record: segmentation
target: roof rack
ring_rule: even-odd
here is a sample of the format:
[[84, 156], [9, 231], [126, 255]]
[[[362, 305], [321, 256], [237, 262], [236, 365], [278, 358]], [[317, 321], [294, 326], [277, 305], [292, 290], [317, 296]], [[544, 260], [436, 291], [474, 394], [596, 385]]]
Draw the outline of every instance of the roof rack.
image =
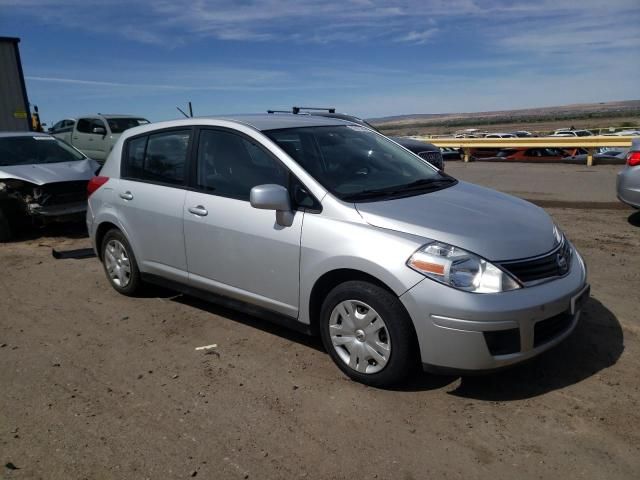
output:
[[292, 106], [292, 112], [293, 114], [297, 114], [301, 112], [301, 110], [326, 111], [329, 113], [336, 113], [336, 109], [334, 108], [330, 108], [310, 107], [298, 107], [294, 106], [293, 108]]
[[280, 113], [291, 113], [290, 111], [286, 110], [267, 110], [268, 115], [269, 114]]

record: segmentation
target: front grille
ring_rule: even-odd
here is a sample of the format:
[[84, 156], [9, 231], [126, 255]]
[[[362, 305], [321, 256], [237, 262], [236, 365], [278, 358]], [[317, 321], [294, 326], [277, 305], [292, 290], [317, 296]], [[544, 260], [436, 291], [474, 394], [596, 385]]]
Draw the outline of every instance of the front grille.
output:
[[519, 328], [502, 330], [492, 331], [487, 331], [483, 332], [484, 337], [488, 348], [492, 356], [503, 355], [517, 353], [520, 351], [520, 337]]
[[425, 160], [438, 168], [440, 168], [443, 162], [441, 153], [437, 151], [424, 151], [417, 154]]
[[534, 327], [534, 348], [539, 346], [551, 340], [565, 332], [571, 325], [573, 318], [571, 314], [567, 312], [555, 316], [548, 319], [537, 322]]
[[61, 205], [86, 201], [87, 199], [87, 181], [72, 181], [68, 182], [60, 182], [48, 184], [36, 188], [35, 191], [37, 198], [39, 204], [44, 206]]
[[568, 241], [564, 240], [561, 244], [549, 253], [539, 257], [511, 262], [503, 262], [499, 265], [524, 284], [542, 281], [548, 279], [565, 275], [569, 270], [571, 262], [571, 249]]

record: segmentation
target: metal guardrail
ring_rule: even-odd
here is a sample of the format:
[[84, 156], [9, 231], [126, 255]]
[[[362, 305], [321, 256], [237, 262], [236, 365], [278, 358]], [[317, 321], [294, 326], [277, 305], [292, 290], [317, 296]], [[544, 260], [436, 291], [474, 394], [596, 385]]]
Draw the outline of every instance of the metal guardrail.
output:
[[431, 143], [439, 147], [460, 148], [464, 150], [464, 161], [468, 163], [470, 156], [470, 149], [475, 148], [584, 148], [587, 152], [587, 165], [592, 167], [594, 150], [601, 147], [631, 147], [632, 140], [638, 137], [624, 136], [600, 136], [578, 137], [551, 137], [499, 138], [438, 138], [432, 139], [425, 137], [415, 136], [416, 139]]

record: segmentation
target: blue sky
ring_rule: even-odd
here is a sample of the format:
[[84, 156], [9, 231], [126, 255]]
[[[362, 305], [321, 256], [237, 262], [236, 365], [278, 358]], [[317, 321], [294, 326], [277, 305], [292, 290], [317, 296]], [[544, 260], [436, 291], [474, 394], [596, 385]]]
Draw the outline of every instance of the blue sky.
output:
[[640, 98], [640, 0], [309, 0], [222, 1], [210, 0], [103, 1], [94, 3], [83, 0], [0, 0], [0, 35], [21, 37], [20, 47], [30, 101], [40, 107], [44, 122], [85, 113], [133, 113], [155, 121], [179, 117], [175, 106], [193, 102], [196, 115], [264, 111], [269, 108], [285, 109], [295, 105], [335, 106], [339, 110], [367, 117], [414, 113], [468, 112]]

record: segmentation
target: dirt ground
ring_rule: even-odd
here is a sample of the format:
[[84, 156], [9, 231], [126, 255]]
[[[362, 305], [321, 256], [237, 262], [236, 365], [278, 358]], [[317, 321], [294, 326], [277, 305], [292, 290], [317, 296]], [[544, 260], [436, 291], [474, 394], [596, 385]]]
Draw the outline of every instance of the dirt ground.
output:
[[[145, 298], [119, 296], [109, 285], [96, 258], [55, 260], [51, 254], [52, 247], [66, 251], [90, 246], [80, 226], [51, 228], [0, 247], [0, 477], [10, 479], [165, 479], [182, 478], [231, 479], [312, 478], [316, 479], [541, 478], [636, 479], [640, 470], [640, 321], [638, 312], [640, 276], [640, 213], [613, 205], [608, 189], [615, 172], [603, 169], [581, 175], [602, 175], [604, 180], [594, 183], [597, 193], [582, 187], [578, 170], [567, 173], [569, 180], [555, 184], [543, 180], [557, 177], [556, 166], [520, 169], [522, 165], [500, 165], [502, 175], [487, 175], [487, 169], [498, 166], [452, 164], [449, 171], [460, 178], [482, 182], [506, 191], [525, 192], [527, 182], [537, 182], [538, 200], [555, 201], [549, 211], [584, 255], [589, 267], [592, 295], [577, 330], [564, 343], [530, 363], [498, 374], [462, 378], [418, 374], [401, 388], [390, 390], [371, 389], [347, 380], [332, 363], [319, 342], [249, 316], [156, 289]], [[212, 355], [194, 348], [217, 343]], [[595, 197], [601, 208], [584, 206]]]

